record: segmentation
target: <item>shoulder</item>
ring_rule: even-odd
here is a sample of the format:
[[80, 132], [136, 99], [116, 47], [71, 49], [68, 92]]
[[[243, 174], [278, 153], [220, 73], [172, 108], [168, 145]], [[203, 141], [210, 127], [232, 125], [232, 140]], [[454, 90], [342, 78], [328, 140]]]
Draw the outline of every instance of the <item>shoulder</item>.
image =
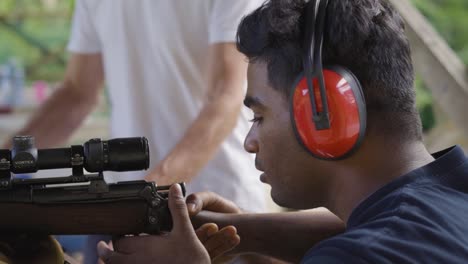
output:
[[[468, 239], [461, 234], [466, 234], [468, 229], [461, 224], [455, 224], [448, 218], [436, 212], [434, 208], [424, 201], [415, 198], [405, 192], [404, 199], [400, 200], [401, 205], [390, 207], [394, 210], [387, 210], [378, 215], [373, 215], [372, 219], [351, 228], [344, 233], [322, 242], [318, 244], [310, 250], [304, 259], [304, 263], [394, 263], [431, 262], [431, 260], [438, 260], [437, 262], [457, 263], [461, 256], [465, 257], [468, 252], [464, 250], [458, 251], [458, 255], [449, 256], [444, 252], [454, 252], [454, 250], [466, 247]], [[445, 251], [434, 250], [445, 248]]]
[[389, 213], [391, 214], [363, 224], [358, 227], [349, 229], [344, 233], [326, 240], [318, 244], [307, 253], [304, 259], [304, 263], [381, 263], [390, 260], [395, 261], [399, 260], [399, 253], [394, 251], [394, 246], [401, 247], [405, 242], [399, 238], [399, 228], [405, 229], [398, 220], [394, 213]]
[[75, 3], [75, 8], [79, 8], [82, 7], [86, 9], [90, 8], [90, 4], [94, 3], [93, 2], [88, 0], [76, 0]]
[[330, 245], [321, 247], [312, 251], [305, 255], [301, 262], [303, 264], [325, 263], [332, 264], [340, 264], [345, 263], [349, 264], [360, 263], [371, 263], [363, 256], [354, 254], [351, 250], [342, 247], [338, 245]]

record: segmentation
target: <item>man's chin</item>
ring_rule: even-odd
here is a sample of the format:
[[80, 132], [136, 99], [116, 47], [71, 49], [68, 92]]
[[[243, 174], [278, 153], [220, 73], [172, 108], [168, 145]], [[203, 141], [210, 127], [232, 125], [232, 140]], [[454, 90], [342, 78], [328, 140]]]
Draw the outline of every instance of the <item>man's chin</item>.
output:
[[277, 194], [275, 194], [273, 188], [272, 189], [270, 193], [272, 199], [274, 203], [281, 207], [290, 208], [292, 204], [285, 201], [286, 200], [281, 198], [284, 198]]
[[307, 210], [313, 208], [319, 207], [323, 207], [323, 203], [317, 203], [317, 206], [312, 205], [308, 203], [307, 202], [306, 200], [302, 199], [298, 200], [294, 200], [292, 195], [281, 194], [279, 193], [275, 193], [274, 188], [272, 188], [270, 194], [272, 199], [275, 204], [281, 207], [290, 209], [295, 210]]

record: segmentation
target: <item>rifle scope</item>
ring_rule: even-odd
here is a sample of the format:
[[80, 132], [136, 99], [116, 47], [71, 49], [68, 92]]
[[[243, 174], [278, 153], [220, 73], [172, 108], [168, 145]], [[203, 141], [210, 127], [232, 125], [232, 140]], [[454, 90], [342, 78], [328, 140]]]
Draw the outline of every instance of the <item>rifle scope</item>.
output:
[[89, 172], [118, 171], [125, 171], [146, 170], [149, 166], [149, 151], [148, 142], [145, 137], [123, 138], [118, 138], [106, 141], [96, 138], [88, 141], [82, 145], [76, 145], [69, 148], [41, 149], [35, 148], [35, 139], [31, 136], [15, 136], [13, 139], [13, 147], [11, 151], [10, 170], [13, 173], [31, 173], [46, 169], [73, 168], [71, 167], [82, 166]]

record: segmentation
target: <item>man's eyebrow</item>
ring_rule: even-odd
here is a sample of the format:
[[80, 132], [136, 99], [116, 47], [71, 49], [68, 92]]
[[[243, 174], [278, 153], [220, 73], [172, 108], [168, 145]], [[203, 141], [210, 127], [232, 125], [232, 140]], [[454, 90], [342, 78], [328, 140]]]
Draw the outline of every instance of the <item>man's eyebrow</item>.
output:
[[264, 105], [259, 98], [250, 96], [246, 96], [243, 103], [244, 103], [245, 106], [249, 108], [254, 107], [263, 107]]

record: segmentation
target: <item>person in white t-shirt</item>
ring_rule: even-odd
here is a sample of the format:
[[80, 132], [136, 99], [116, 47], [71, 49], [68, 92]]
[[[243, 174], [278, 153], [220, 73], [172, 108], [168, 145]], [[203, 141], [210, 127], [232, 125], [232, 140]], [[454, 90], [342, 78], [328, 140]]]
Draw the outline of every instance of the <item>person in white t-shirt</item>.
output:
[[266, 202], [264, 188], [256, 175], [260, 174], [254, 167], [253, 157], [243, 151], [243, 140], [249, 129], [249, 113], [242, 105], [246, 84], [247, 61], [236, 49], [235, 42], [237, 27], [242, 18], [262, 4], [263, 0], [173, 0], [169, 1], [155, 0], [77, 0], [68, 50], [71, 52], [64, 81], [18, 134], [26, 134], [35, 136], [38, 147], [50, 147], [64, 142], [93, 109], [105, 81], [108, 88], [111, 105], [111, 137], [146, 136], [149, 140], [152, 166], [149, 172], [107, 174], [106, 181], [115, 181], [143, 179], [155, 181], [159, 185], [186, 181], [188, 193], [210, 190], [234, 201], [246, 210], [259, 212], [264, 210]]

